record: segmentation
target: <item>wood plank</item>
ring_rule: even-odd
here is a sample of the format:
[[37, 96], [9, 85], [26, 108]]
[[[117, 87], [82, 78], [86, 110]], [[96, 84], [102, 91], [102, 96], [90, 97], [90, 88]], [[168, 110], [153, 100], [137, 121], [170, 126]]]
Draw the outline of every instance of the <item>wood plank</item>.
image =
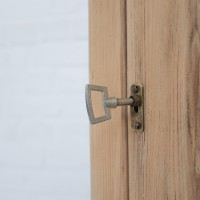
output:
[[129, 200], [200, 200], [200, 86], [199, 80], [200, 74], [199, 68], [200, 48], [199, 38], [200, 12], [200, 0], [169, 0], [165, 1], [161, 0], [127, 0], [127, 31], [128, 57], [127, 61], [128, 79], [128, 87], [133, 83], [143, 83], [145, 91], [145, 132], [140, 134], [132, 132], [129, 125], [128, 135], [129, 151]]
[[[89, 29], [90, 79], [90, 83], [99, 85], [108, 86], [108, 91], [110, 96], [122, 97], [126, 97], [126, 17], [126, 7], [125, 0], [89, 0]], [[112, 119], [108, 121], [98, 124], [92, 126], [90, 132], [91, 150], [91, 200], [128, 200], [128, 181], [127, 148], [127, 112], [126, 108], [118, 108], [112, 111]], [[95, 111], [99, 114], [101, 105], [96, 98], [93, 102], [96, 107]]]

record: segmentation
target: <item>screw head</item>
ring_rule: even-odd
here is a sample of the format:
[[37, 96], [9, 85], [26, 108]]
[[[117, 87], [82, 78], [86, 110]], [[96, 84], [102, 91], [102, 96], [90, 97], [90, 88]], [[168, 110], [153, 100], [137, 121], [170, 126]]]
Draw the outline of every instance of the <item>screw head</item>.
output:
[[134, 85], [133, 90], [134, 93], [137, 93], [139, 91], [139, 87], [136, 85]]
[[141, 125], [139, 122], [135, 122], [137, 123], [134, 123], [134, 128], [136, 129], [140, 129]]

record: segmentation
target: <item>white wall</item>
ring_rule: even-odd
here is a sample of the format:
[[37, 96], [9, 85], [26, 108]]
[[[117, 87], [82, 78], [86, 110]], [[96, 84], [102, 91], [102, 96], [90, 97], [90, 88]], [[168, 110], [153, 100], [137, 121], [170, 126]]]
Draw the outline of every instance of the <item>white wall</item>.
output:
[[84, 95], [84, 85], [88, 82], [87, 78], [88, 56], [87, 25], [88, 17], [87, 0], [0, 0], [0, 200], [89, 200], [89, 147], [88, 118], [86, 114]]

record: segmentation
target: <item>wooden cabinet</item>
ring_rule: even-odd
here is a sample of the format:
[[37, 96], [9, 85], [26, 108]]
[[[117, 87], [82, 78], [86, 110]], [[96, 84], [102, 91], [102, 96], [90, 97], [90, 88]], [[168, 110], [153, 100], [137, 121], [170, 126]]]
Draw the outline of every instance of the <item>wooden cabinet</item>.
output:
[[160, 0], [89, 0], [89, 27], [90, 83], [107, 86], [110, 96], [125, 97], [130, 96], [130, 86], [136, 82], [144, 85], [144, 116], [145, 128], [143, 133], [137, 133], [132, 130], [130, 124], [129, 107], [122, 107], [112, 110], [112, 119], [108, 121], [91, 126], [90, 137], [91, 149], [91, 200], [200, 200], [200, 92], [199, 83], [200, 72], [199, 68], [200, 52], [200, 0], [170, 0], [166, 1]]

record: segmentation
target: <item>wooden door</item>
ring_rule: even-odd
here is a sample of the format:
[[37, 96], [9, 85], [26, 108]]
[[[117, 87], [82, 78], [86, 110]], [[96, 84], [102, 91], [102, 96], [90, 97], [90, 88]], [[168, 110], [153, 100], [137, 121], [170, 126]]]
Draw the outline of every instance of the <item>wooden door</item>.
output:
[[107, 86], [110, 96], [123, 97], [129, 96], [131, 84], [139, 83], [144, 85], [144, 117], [145, 125], [144, 132], [137, 133], [131, 130], [128, 108], [118, 108], [112, 111], [112, 120], [91, 126], [91, 188], [92, 200], [200, 200], [200, 95], [199, 80], [200, 72], [199, 68], [200, 48], [199, 39], [200, 0], [195, 0], [89, 0], [90, 20], [90, 83]]

